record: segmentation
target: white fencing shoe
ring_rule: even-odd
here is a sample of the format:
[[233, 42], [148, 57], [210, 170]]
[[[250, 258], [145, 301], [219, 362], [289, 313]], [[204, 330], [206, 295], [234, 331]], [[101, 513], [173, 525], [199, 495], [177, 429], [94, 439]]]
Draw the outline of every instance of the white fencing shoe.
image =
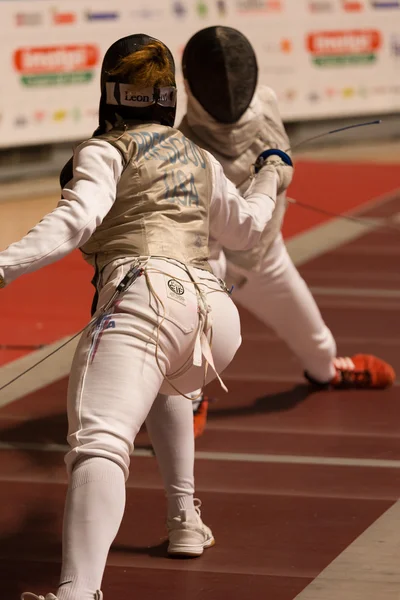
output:
[[21, 600], [58, 600], [56, 596], [54, 594], [50, 593], [45, 596], [39, 595], [39, 596], [33, 593], [29, 592], [23, 592], [21, 596]]
[[[45, 596], [39, 595], [39, 596], [33, 593], [29, 592], [24, 592], [21, 596], [21, 600], [58, 600], [57, 596], [53, 595], [55, 594], [50, 593]], [[102, 592], [99, 590], [95, 592], [94, 600], [103, 600], [103, 596]]]
[[202, 556], [204, 549], [214, 546], [215, 542], [211, 529], [202, 522], [200, 508], [201, 504], [200, 500], [195, 499], [195, 510], [181, 510], [179, 516], [168, 519], [167, 523], [169, 542], [168, 550], [167, 551], [169, 555], [180, 556], [195, 557]]

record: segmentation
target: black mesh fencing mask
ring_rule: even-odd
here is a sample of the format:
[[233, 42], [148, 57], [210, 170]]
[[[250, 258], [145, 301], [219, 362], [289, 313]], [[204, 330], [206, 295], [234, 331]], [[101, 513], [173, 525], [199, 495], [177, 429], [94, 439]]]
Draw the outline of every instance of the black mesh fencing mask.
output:
[[[172, 85], [164, 86], [158, 86], [132, 93], [132, 82], [119, 75], [112, 74], [120, 60], [142, 49], [152, 42], [161, 42], [145, 34], [135, 34], [119, 39], [107, 51], [103, 60], [101, 72], [101, 96], [99, 112], [99, 129], [104, 131], [106, 120], [113, 126], [120, 116], [124, 121], [137, 121], [158, 122], [164, 125], [173, 126], [175, 120], [177, 95], [175, 80]], [[173, 56], [167, 47], [162, 44], [167, 54], [171, 72], [175, 77], [175, 68]], [[162, 57], [155, 56], [156, 61]]]
[[199, 31], [190, 39], [185, 48], [182, 61], [183, 75], [188, 82], [193, 95], [205, 110], [218, 121], [224, 123], [233, 123], [239, 120], [251, 103], [257, 85], [258, 69], [256, 57], [253, 49], [247, 38], [241, 33], [235, 29], [223, 26], [213, 26]]

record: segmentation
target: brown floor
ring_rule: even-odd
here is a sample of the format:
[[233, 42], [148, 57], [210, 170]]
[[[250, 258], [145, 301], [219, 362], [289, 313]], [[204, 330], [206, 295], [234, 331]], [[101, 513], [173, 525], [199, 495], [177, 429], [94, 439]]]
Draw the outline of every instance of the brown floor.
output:
[[[134, 457], [128, 487], [128, 501], [124, 521], [112, 551], [103, 586], [106, 600], [121, 598], [192, 600], [247, 599], [292, 600], [340, 553], [400, 497], [400, 468], [362, 462], [400, 459], [399, 386], [383, 392], [311, 392], [303, 383], [300, 367], [284, 345], [243, 310], [244, 343], [233, 365], [227, 370], [228, 395], [223, 397], [214, 383], [208, 391], [220, 398], [212, 404], [208, 430], [198, 442], [197, 492], [203, 503], [203, 518], [213, 529], [218, 544], [197, 560], [172, 560], [165, 557], [164, 498], [154, 457]], [[2, 460], [0, 464], [0, 561], [1, 599], [14, 600], [25, 589], [43, 594], [56, 588], [60, 561], [60, 537], [66, 478], [62, 454], [66, 431], [64, 409], [66, 381], [62, 380], [0, 409]], [[340, 292], [315, 294], [324, 316], [337, 337], [340, 354], [370, 351], [391, 362], [400, 373], [399, 335], [400, 331], [399, 299], [385, 294], [385, 290], [397, 290], [400, 277], [398, 233], [377, 231], [306, 264], [300, 269], [312, 287], [381, 290], [384, 294], [375, 298], [371, 292], [350, 296]], [[370, 218], [400, 213], [400, 196], [383, 209], [367, 213]], [[327, 459], [355, 459], [351, 464], [326, 464]], [[148, 448], [145, 432], [139, 436], [138, 447]], [[212, 453], [210, 461], [204, 457], [204, 452]]]

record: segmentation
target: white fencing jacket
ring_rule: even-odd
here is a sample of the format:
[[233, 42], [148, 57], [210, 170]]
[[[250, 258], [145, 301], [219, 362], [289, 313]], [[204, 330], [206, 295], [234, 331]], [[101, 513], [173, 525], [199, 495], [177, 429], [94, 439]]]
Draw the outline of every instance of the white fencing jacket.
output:
[[[94, 233], [112, 207], [117, 197], [117, 186], [123, 171], [124, 165], [121, 153], [107, 141], [94, 138], [78, 146], [74, 155], [73, 178], [63, 191], [63, 197], [54, 210], [48, 214], [21, 239], [0, 253], [0, 287], [4, 287], [22, 274], [29, 273], [55, 262], [86, 243]], [[253, 181], [246, 194], [246, 200], [241, 196], [235, 187], [225, 176], [221, 166], [211, 155], [207, 154], [212, 181], [212, 187], [209, 210], [210, 214], [210, 234], [221, 241], [222, 246], [235, 250], [247, 249], [257, 244], [266, 225], [271, 219], [275, 206], [278, 181], [278, 176], [273, 166], [265, 166]], [[170, 236], [171, 232], [166, 230], [164, 234]]]
[[[178, 128], [191, 140], [214, 155], [221, 164], [227, 177], [237, 186], [241, 193], [245, 193], [251, 181], [250, 177], [251, 167], [262, 151], [271, 148], [278, 148], [286, 152], [290, 145], [279, 111], [277, 98], [273, 90], [265, 86], [259, 86], [248, 109], [235, 124], [224, 124], [217, 121], [206, 112], [192, 94], [186, 81], [188, 97], [187, 112]], [[220, 255], [222, 247], [229, 261], [248, 270], [257, 271], [261, 261], [281, 229], [286, 208], [286, 190], [279, 190], [275, 211], [257, 245], [247, 252], [233, 250], [222, 239], [213, 240], [211, 247], [211, 257], [216, 261]]]

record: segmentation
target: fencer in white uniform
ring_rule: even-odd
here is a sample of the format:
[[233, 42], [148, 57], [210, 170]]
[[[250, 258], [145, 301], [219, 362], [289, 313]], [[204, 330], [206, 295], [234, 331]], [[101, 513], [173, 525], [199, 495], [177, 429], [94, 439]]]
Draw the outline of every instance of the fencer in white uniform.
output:
[[[217, 26], [201, 30], [190, 39], [184, 50], [182, 65], [187, 94], [187, 112], [178, 128], [194, 142], [214, 155], [222, 165], [226, 175], [243, 194], [251, 183], [250, 167], [265, 148], [289, 149], [290, 145], [279, 111], [277, 97], [272, 89], [263, 85], [257, 85], [258, 71], [257, 59], [250, 43], [242, 33], [229, 27]], [[214, 273], [227, 280], [228, 285], [234, 285], [233, 299], [267, 325], [287, 344], [297, 358], [307, 379], [316, 385], [335, 387], [353, 387], [382, 388], [392, 384], [394, 376], [393, 369], [383, 361], [369, 355], [360, 354], [351, 358], [337, 358], [334, 337], [322, 318], [320, 311], [306, 283], [300, 275], [288, 254], [281, 231], [287, 204], [285, 189], [278, 197], [276, 209], [258, 244], [249, 251], [232, 251], [217, 239], [211, 245], [212, 258], [211, 263]]]
[[[208, 239], [210, 234], [232, 249], [246, 249], [257, 243], [274, 210], [277, 195], [292, 171], [278, 156], [266, 159], [244, 199], [224, 175], [220, 163], [174, 128], [176, 97], [173, 59], [165, 44], [142, 34], [119, 39], [106, 53], [102, 69], [100, 112], [100, 127], [95, 136], [75, 149], [71, 178], [56, 209], [41, 220], [24, 238], [0, 253], [0, 288], [19, 277], [56, 261], [78, 247], [96, 270], [97, 301], [94, 316], [81, 338], [74, 357], [68, 389], [69, 452], [66, 457], [69, 481], [64, 520], [62, 573], [57, 595], [47, 594], [46, 600], [101, 600], [101, 582], [110, 546], [118, 531], [125, 508], [125, 483], [136, 434], [151, 412], [157, 413], [158, 443], [162, 443], [162, 430], [168, 427], [168, 402], [164, 394], [187, 393], [220, 375], [233, 358], [241, 342], [239, 315], [225, 288], [208, 266]], [[202, 522], [192, 500], [181, 515], [178, 497], [175, 501], [176, 514], [182, 517], [171, 526], [171, 541], [176, 550], [185, 546], [193, 525], [202, 531], [201, 547], [213, 545], [213, 534]], [[183, 406], [191, 408], [190, 400], [182, 399]], [[26, 592], [25, 598], [41, 598]]]
[[[262, 85], [257, 87], [258, 66], [253, 49], [245, 36], [233, 29], [226, 27], [210, 27], [199, 32], [190, 39], [185, 49], [182, 61], [187, 93], [187, 112], [178, 128], [188, 137], [212, 153], [221, 163], [228, 178], [243, 192], [250, 184], [250, 166], [266, 147], [289, 148], [290, 143], [280, 116], [277, 99], [272, 89]], [[317, 381], [328, 382], [335, 374], [333, 359], [336, 355], [336, 345], [332, 334], [322, 319], [318, 308], [308, 288], [289, 258], [281, 233], [286, 206], [286, 189], [278, 198], [274, 215], [263, 234], [261, 242], [249, 252], [238, 252], [224, 249], [220, 241], [214, 242], [212, 267], [215, 273], [235, 284], [233, 299], [249, 310], [270, 327], [285, 341], [299, 359], [304, 369]], [[215, 66], [210, 72], [210, 60]], [[206, 72], [209, 84], [205, 83]]]

